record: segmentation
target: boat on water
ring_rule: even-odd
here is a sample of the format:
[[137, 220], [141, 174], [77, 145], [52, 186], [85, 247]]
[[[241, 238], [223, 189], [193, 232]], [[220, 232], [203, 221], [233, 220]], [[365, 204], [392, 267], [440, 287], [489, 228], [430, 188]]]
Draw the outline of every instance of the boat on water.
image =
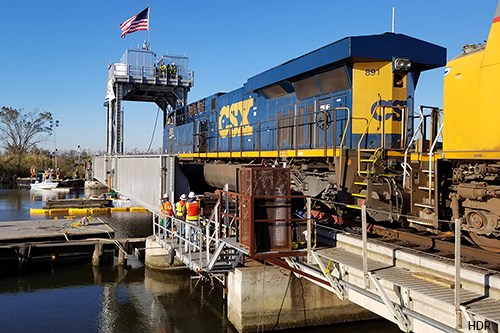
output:
[[31, 184], [31, 190], [48, 190], [55, 189], [59, 184], [60, 183], [49, 180], [45, 180], [41, 182], [36, 181], [36, 182]]
[[42, 181], [38, 181], [38, 180], [30, 185], [32, 191], [33, 190], [51, 190], [57, 188], [60, 182], [52, 180], [56, 177], [56, 175], [55, 170], [51, 169], [45, 171]]

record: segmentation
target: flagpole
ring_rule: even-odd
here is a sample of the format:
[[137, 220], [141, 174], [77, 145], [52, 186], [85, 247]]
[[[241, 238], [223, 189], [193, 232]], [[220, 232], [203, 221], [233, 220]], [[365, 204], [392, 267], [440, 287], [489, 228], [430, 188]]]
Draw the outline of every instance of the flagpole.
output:
[[151, 51], [150, 38], [150, 28], [149, 30], [150, 26], [150, 4], [148, 4], [148, 42], [149, 48]]

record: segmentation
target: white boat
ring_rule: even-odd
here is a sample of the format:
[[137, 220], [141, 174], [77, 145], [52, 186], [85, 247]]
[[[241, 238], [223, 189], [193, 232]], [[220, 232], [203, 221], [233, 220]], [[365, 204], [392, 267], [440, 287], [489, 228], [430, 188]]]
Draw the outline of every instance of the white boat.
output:
[[31, 184], [31, 190], [51, 190], [56, 188], [59, 184], [58, 182], [54, 182], [49, 179], [42, 182], [40, 182], [36, 181], [35, 183]]
[[31, 190], [51, 190], [56, 188], [59, 184], [59, 182], [52, 180], [55, 178], [56, 174], [54, 170], [52, 169], [47, 169], [49, 170], [45, 170], [45, 172], [43, 176], [43, 180], [41, 182], [37, 180], [35, 183], [31, 184]]

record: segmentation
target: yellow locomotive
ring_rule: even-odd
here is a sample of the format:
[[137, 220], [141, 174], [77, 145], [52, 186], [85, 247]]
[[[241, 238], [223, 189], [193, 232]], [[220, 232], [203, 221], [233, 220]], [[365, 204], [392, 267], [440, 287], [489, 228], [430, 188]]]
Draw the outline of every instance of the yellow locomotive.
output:
[[448, 63], [445, 72], [444, 85], [443, 150], [435, 156], [444, 161], [442, 166], [451, 169], [451, 184], [449, 194], [454, 218], [464, 217], [470, 232], [471, 238], [480, 246], [491, 251], [500, 252], [500, 119], [498, 115], [500, 111], [500, 2], [499, 2], [486, 44], [465, 45], [461, 54]]

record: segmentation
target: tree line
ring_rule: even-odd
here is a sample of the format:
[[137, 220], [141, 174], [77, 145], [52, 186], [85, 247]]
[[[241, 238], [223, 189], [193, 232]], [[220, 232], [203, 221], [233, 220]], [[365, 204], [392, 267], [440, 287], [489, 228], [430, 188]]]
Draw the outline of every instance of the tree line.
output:
[[[7, 184], [15, 184], [17, 177], [30, 177], [33, 169], [40, 172], [50, 168], [55, 168], [55, 152], [38, 147], [39, 144], [50, 139], [54, 130], [54, 119], [50, 112], [41, 112], [36, 109], [27, 113], [24, 109], [15, 109], [5, 106], [0, 109], [0, 183]], [[72, 150], [57, 151], [57, 166], [61, 178], [68, 177], [84, 177], [86, 169], [89, 165], [89, 160], [92, 156], [105, 155], [105, 151], [92, 151], [88, 149], [82, 149], [82, 151]], [[131, 155], [143, 155], [147, 152], [134, 148], [125, 153]], [[158, 153], [162, 149], [148, 153], [150, 154]]]
[[[22, 109], [19, 110], [4, 106], [0, 111], [0, 146], [1, 150], [0, 159], [0, 183], [9, 184], [14, 184], [18, 177], [27, 177], [31, 176], [33, 171], [42, 173], [44, 169], [55, 168], [55, 159], [54, 152], [38, 147], [39, 144], [48, 140], [53, 133], [53, 118], [51, 112], [41, 112], [38, 110], [27, 112]], [[57, 166], [61, 177], [80, 176], [85, 174], [85, 165], [92, 153], [84, 149], [81, 153], [75, 150], [57, 152]]]

